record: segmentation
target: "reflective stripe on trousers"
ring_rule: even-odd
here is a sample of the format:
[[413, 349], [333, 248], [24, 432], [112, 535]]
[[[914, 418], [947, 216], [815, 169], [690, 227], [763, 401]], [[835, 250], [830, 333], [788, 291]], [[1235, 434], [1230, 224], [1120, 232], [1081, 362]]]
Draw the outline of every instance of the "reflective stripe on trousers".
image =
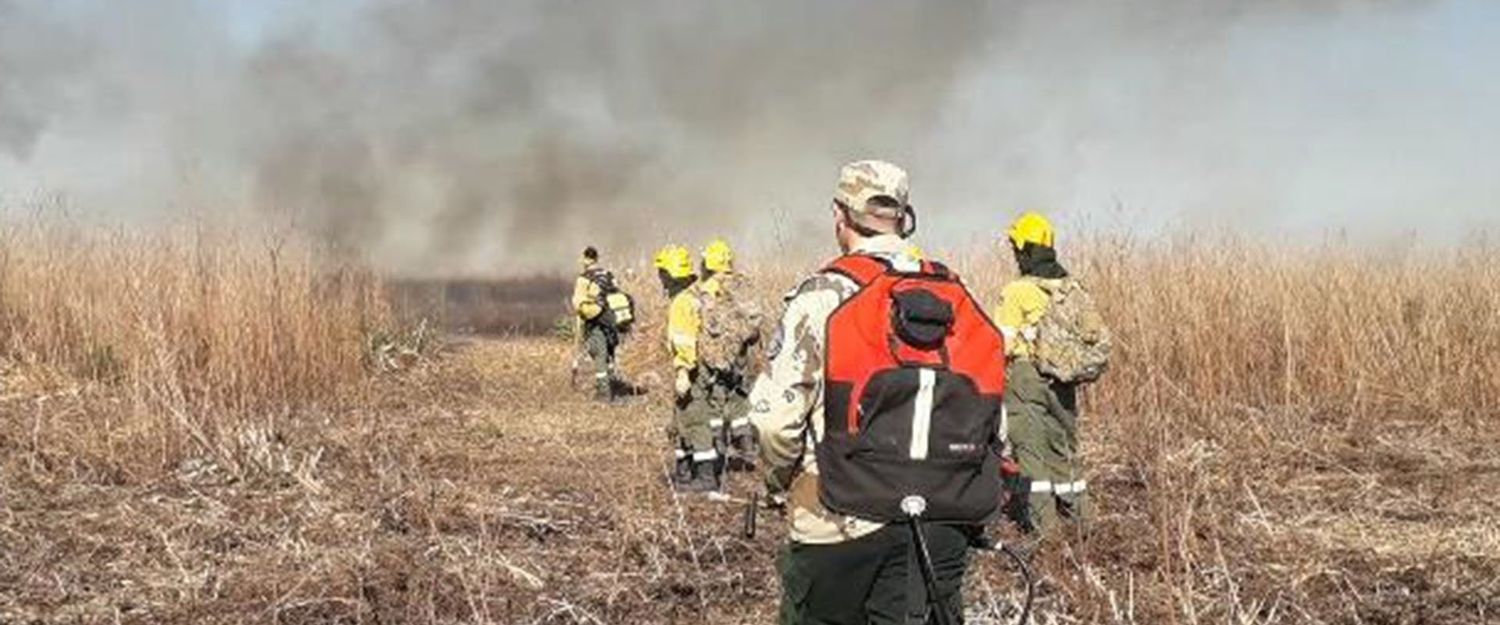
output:
[[1067, 482], [1032, 481], [1030, 493], [1051, 493], [1059, 495], [1065, 495], [1081, 493], [1086, 491], [1086, 480], [1077, 480], [1079, 481]]

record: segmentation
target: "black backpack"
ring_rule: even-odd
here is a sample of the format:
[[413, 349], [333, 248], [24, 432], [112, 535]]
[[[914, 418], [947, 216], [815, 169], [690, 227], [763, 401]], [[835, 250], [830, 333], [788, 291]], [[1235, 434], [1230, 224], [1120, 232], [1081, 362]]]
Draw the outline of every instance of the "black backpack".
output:
[[598, 302], [603, 312], [595, 319], [598, 323], [621, 333], [629, 332], [636, 316], [633, 298], [619, 288], [613, 274], [607, 270], [596, 268], [585, 272], [583, 276], [599, 288], [600, 294]]

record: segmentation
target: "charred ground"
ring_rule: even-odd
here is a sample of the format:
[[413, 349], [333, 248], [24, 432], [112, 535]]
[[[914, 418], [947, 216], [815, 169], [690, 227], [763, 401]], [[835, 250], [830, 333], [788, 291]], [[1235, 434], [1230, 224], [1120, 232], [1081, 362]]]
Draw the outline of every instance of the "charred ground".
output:
[[559, 321], [567, 321], [567, 302], [573, 287], [571, 280], [554, 276], [539, 275], [526, 278], [419, 279], [415, 278], [392, 279], [386, 282], [387, 290], [400, 317], [409, 324], [429, 319], [448, 332], [464, 334], [491, 335], [542, 335], [568, 329], [565, 322], [560, 328]]

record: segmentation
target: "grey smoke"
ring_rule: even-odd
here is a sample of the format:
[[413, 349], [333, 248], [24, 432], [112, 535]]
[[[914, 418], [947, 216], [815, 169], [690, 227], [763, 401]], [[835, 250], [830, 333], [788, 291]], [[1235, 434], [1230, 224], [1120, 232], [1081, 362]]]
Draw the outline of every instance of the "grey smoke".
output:
[[89, 42], [79, 40], [59, 24], [16, 5], [8, 0], [0, 0], [0, 151], [22, 161], [29, 158], [52, 116], [64, 113], [57, 101], [69, 78], [81, 70], [88, 53]]
[[1385, 234], [1424, 225], [1411, 207], [1449, 217], [1454, 232], [1494, 218], [1500, 188], [1490, 164], [1500, 155], [1500, 89], [1489, 78], [1500, 63], [1500, 11], [1484, 2], [908, 2], [902, 1], [744, 2], [279, 2], [164, 0], [142, 2], [0, 0], [0, 196], [42, 188], [65, 190], [84, 209], [109, 217], [152, 215], [188, 205], [295, 224], [403, 274], [523, 271], [562, 265], [586, 242], [618, 250], [726, 233], [753, 246], [809, 246], [822, 239], [827, 188], [840, 161], [879, 154], [911, 168], [926, 241], [948, 246], [995, 233], [1008, 215], [1025, 206], [1059, 211], [1069, 223], [1156, 228], [1183, 221], [1305, 233], [1347, 227]]
[[[608, 4], [453, 2], [441, 6], [394, 4], [369, 8], [352, 25], [356, 49], [323, 46], [300, 32], [272, 41], [251, 58], [247, 90], [274, 104], [263, 108], [264, 141], [253, 146], [258, 204], [271, 205], [318, 203], [315, 228], [350, 243], [387, 242], [403, 256], [447, 266], [472, 267], [499, 260], [564, 259], [586, 238], [610, 245], [645, 243], [648, 236], [693, 235], [763, 221], [778, 168], [810, 168], [825, 177], [830, 153], [854, 152], [877, 139], [907, 136], [931, 122], [957, 74], [986, 40], [986, 11], [978, 8], [932, 11], [916, 4], [825, 3], [804, 5], [688, 4], [665, 2]], [[865, 101], [876, 102], [877, 114], [858, 113]]]

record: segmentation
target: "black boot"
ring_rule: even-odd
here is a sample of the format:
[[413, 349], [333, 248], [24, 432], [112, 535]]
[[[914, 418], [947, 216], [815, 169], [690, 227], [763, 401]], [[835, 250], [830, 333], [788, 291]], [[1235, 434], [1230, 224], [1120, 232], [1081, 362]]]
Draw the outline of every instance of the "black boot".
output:
[[719, 481], [718, 460], [709, 460], [707, 461], [693, 461], [692, 466], [692, 479], [683, 490], [687, 492], [702, 493], [718, 491], [720, 486]]
[[687, 456], [677, 457], [671, 477], [672, 486], [677, 489], [682, 490], [693, 478], [691, 458]]
[[736, 451], [746, 463], [753, 467], [759, 451], [757, 433], [752, 425], [747, 425], [734, 429], [733, 440]]

